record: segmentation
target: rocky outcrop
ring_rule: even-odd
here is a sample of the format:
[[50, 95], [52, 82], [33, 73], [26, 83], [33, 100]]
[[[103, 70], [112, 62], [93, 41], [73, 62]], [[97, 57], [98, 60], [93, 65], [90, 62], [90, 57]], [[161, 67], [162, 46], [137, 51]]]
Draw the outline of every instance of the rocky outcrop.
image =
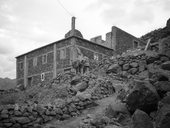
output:
[[135, 112], [136, 109], [139, 109], [147, 113], [149, 113], [156, 110], [157, 109], [157, 105], [159, 100], [159, 97], [155, 89], [150, 83], [141, 81], [135, 81], [132, 86], [133, 86], [132, 90], [129, 91], [131, 91], [127, 97], [126, 102], [128, 110], [132, 113]]

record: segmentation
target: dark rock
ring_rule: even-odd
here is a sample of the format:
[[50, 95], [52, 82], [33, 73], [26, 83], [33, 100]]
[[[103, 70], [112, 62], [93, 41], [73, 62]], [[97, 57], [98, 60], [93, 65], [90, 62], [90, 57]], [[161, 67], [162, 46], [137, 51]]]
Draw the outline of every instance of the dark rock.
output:
[[55, 110], [56, 114], [62, 115], [63, 113], [63, 112], [60, 108], [56, 108]]
[[6, 119], [10, 116], [7, 114], [2, 114], [1, 113], [0, 118], [5, 119]]
[[81, 82], [81, 77], [79, 76], [75, 76], [70, 83], [71, 85], [75, 85]]
[[146, 68], [146, 61], [139, 61], [139, 65], [138, 69], [139, 67], [139, 72], [141, 72], [145, 70]]
[[45, 113], [47, 114], [45, 115], [51, 116], [55, 116], [56, 115], [56, 111], [52, 110], [54, 111], [50, 111], [48, 109]]
[[38, 105], [36, 111], [41, 115], [45, 112], [45, 108], [41, 107], [43, 106]]
[[165, 96], [162, 100], [161, 98], [160, 104], [161, 102], [161, 105], [169, 104], [170, 106], [170, 96]]
[[121, 66], [125, 63], [123, 62], [125, 61], [121, 60], [117, 62], [119, 63], [118, 64]]
[[170, 105], [165, 105], [159, 109], [157, 114], [156, 121], [156, 128], [170, 128]]
[[63, 114], [62, 119], [64, 120], [70, 118], [70, 115], [67, 114]]
[[20, 111], [16, 110], [15, 112], [14, 110], [14, 115], [17, 116], [22, 116], [22, 113]]
[[44, 115], [42, 115], [42, 116], [44, 123], [45, 123], [53, 119], [53, 117]]
[[82, 83], [77, 83], [79, 84], [75, 85], [74, 90], [76, 90], [78, 93], [78, 91], [82, 92], [86, 90], [88, 86], [88, 83], [86, 82], [80, 82]]
[[133, 84], [134, 84], [132, 89], [126, 99], [126, 102], [128, 110], [132, 113], [137, 109], [139, 109], [149, 114], [151, 112], [156, 110], [157, 109], [157, 105], [159, 100], [159, 97], [157, 93], [155, 88], [148, 82], [138, 81], [134, 81]]
[[159, 81], [154, 84], [154, 85], [160, 97], [163, 98], [168, 91], [170, 91], [170, 82], [168, 81]]
[[137, 73], [138, 69], [136, 68], [132, 68], [129, 70], [127, 71], [133, 75], [136, 73]]
[[27, 117], [14, 117], [13, 119], [19, 123], [21, 124], [25, 124], [30, 122], [30, 119]]
[[1, 111], [1, 114], [8, 114], [8, 110], [4, 109]]
[[4, 123], [5, 128], [6, 127], [9, 127], [13, 125], [12, 123]]
[[160, 58], [161, 62], [165, 62], [169, 61], [169, 58], [166, 56], [161, 56]]
[[43, 119], [39, 117], [40, 118], [37, 118], [34, 122], [34, 123], [43, 124]]
[[14, 128], [21, 128], [21, 124], [17, 123], [16, 123], [11, 127]]
[[132, 122], [131, 126], [132, 124], [131, 128], [154, 128], [150, 118], [149, 117], [146, 113], [138, 109], [137, 109], [133, 115], [132, 118]]
[[120, 66], [117, 64], [114, 64], [110, 65], [106, 72], [107, 74], [112, 73], [113, 73], [117, 74], [120, 70]]
[[163, 63], [161, 66], [162, 69], [170, 71], [170, 61], [166, 61], [168, 62]]
[[123, 71], [125, 71], [129, 70], [130, 66], [129, 64], [124, 64], [123, 67]]
[[147, 56], [147, 61], [146, 59], [147, 64], [149, 64], [153, 63], [159, 59], [159, 56], [155, 55], [151, 56]]
[[139, 66], [137, 62], [133, 62], [129, 64], [131, 65], [130, 66], [133, 68], [135, 68]]

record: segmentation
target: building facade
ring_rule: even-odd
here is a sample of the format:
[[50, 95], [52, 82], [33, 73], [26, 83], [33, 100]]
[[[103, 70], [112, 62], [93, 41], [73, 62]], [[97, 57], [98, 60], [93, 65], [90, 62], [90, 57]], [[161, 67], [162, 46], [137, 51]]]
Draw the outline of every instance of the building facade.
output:
[[[135, 37], [123, 31], [116, 27], [112, 27], [112, 31], [106, 34], [106, 41], [103, 41], [100, 36], [91, 39], [91, 41], [84, 39], [80, 31], [76, 30], [75, 27], [75, 19], [73, 16], [72, 21], [72, 29], [66, 34], [64, 39], [60, 40], [39, 48], [31, 51], [20, 56], [16, 57], [16, 66], [17, 70], [16, 74], [17, 78], [17, 85], [22, 85], [25, 87], [29, 86], [36, 85], [39, 83], [46, 84], [53, 78], [55, 78], [58, 72], [67, 71], [67, 70], [71, 70], [72, 66], [71, 67], [72, 61], [74, 61], [78, 56], [79, 52], [90, 59], [95, 59], [100, 60], [104, 57], [106, 56], [110, 56], [121, 53], [133, 47], [138, 47], [141, 43], [142, 42]], [[136, 45], [135, 43], [136, 40]]]

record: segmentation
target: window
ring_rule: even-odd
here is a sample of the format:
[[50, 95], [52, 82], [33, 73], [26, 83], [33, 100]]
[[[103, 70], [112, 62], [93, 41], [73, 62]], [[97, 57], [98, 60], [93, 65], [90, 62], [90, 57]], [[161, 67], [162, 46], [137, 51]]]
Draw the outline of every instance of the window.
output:
[[34, 58], [33, 59], [33, 66], [37, 66], [37, 57], [36, 57]]
[[46, 54], [42, 56], [42, 64], [48, 63], [47, 62], [47, 54]]
[[133, 48], [137, 48], [139, 46], [139, 42], [135, 41], [133, 43]]
[[99, 60], [99, 55], [96, 53], [94, 53], [94, 60]]
[[24, 69], [23, 68], [23, 62], [19, 62], [19, 64], [18, 65], [20, 70]]
[[66, 49], [64, 48], [65, 49], [61, 49], [60, 52], [60, 59], [65, 59], [66, 57]]
[[45, 79], [45, 73], [41, 73], [41, 81], [44, 81]]

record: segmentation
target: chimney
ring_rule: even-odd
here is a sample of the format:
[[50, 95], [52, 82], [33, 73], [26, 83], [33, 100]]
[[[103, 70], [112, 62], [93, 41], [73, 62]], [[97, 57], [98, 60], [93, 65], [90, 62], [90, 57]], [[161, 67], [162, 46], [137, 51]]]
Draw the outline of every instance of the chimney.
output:
[[72, 28], [70, 29], [75, 30], [75, 19], [77, 18], [73, 17], [72, 18], [71, 26]]

